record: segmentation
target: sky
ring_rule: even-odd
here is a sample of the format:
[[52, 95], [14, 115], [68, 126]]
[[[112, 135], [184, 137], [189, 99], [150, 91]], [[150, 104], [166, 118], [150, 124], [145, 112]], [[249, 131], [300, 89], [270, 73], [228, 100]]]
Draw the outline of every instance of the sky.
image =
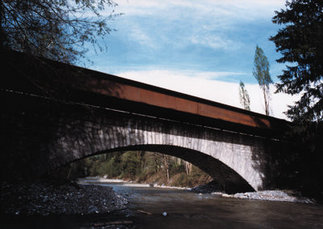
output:
[[[95, 70], [169, 89], [237, 107], [242, 107], [239, 98], [239, 81], [244, 82], [251, 99], [251, 110], [260, 113], [264, 113], [263, 97], [256, 80], [252, 75], [254, 54], [256, 45], [262, 48], [270, 64], [270, 72], [274, 82], [279, 82], [277, 75], [281, 74], [285, 66], [274, 61], [281, 56], [275, 50], [275, 45], [269, 38], [277, 33], [279, 26], [272, 23], [272, 19], [275, 10], [285, 9], [285, 0], [141, 0], [115, 0], [118, 5], [115, 9], [115, 13], [123, 13], [109, 22], [110, 27], [114, 29], [104, 40], [108, 49], [101, 53], [90, 50], [86, 56], [93, 62], [88, 67]], [[283, 112], [287, 110], [287, 106], [297, 99], [285, 94], [274, 94], [275, 88], [271, 86], [271, 115], [280, 118], [286, 118]], [[112, 9], [107, 9], [105, 14], [109, 15]]]

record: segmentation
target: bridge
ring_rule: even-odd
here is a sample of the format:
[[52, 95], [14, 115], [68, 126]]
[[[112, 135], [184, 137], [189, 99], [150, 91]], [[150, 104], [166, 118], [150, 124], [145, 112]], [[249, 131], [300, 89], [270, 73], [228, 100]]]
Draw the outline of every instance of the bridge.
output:
[[13, 178], [39, 177], [59, 167], [88, 156], [115, 151], [140, 150], [158, 152], [178, 157], [190, 162], [214, 177], [229, 193], [274, 188], [279, 165], [277, 160], [285, 151], [284, 131], [288, 128], [289, 122], [271, 117], [188, 95], [98, 72], [83, 68], [60, 63], [19, 53], [2, 51], [3, 63], [1, 81], [1, 158], [2, 163], [1, 172], [2, 179]]

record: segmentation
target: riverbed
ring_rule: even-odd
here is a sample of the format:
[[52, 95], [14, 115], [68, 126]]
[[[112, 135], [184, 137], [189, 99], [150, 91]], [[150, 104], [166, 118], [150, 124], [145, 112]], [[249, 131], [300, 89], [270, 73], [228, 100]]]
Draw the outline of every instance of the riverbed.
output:
[[[155, 228], [174, 228], [178, 229], [183, 228], [187, 229], [192, 228], [196, 229], [211, 228], [280, 228], [288, 229], [291, 228], [323, 228], [323, 205], [299, 203], [225, 198], [219, 195], [209, 194], [194, 193], [184, 189], [180, 189], [163, 187], [151, 187], [151, 185], [141, 185], [119, 181], [103, 182], [93, 180], [88, 183], [112, 187], [116, 193], [128, 199], [127, 209], [103, 215], [95, 214], [90, 216], [58, 217], [50, 217], [18, 218], [14, 219], [16, 223], [5, 223], [3, 228], [22, 228], [18, 226], [24, 225], [24, 228], [41, 228]], [[19, 219], [21, 223], [17, 223]]]

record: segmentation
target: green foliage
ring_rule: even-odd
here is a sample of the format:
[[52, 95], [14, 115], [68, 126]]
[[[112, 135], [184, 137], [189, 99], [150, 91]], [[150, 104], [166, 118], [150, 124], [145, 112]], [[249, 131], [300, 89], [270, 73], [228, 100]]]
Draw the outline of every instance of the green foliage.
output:
[[253, 74], [254, 76], [257, 80], [260, 86], [263, 86], [268, 87], [271, 82], [272, 84], [272, 82], [269, 71], [269, 63], [262, 49], [258, 46], [256, 46], [255, 54], [254, 59], [254, 65]]
[[135, 179], [136, 175], [140, 173], [141, 167], [141, 155], [137, 153], [129, 152], [125, 152], [121, 157], [121, 167], [122, 169], [121, 178], [126, 178]]
[[121, 172], [122, 171], [120, 167], [119, 166], [120, 161], [115, 157], [110, 158], [112, 159], [102, 162], [101, 162], [96, 165], [95, 164], [96, 170], [96, 175], [107, 174], [108, 174], [112, 177], [114, 177], [118, 176]]
[[272, 82], [269, 71], [269, 63], [263, 51], [260, 47], [256, 46], [255, 54], [254, 59], [254, 64], [253, 75], [256, 79], [257, 80], [259, 85], [263, 92], [265, 107], [265, 111], [266, 115], [269, 115], [270, 111], [269, 104], [270, 97], [269, 86]]
[[70, 166], [69, 178], [74, 179], [78, 177], [93, 176], [106, 176], [109, 178], [116, 178], [145, 183], [153, 183], [183, 186], [191, 186], [191, 187], [211, 181], [211, 177], [196, 167], [191, 165], [192, 169], [188, 175], [184, 164], [187, 163], [182, 160], [181, 159], [157, 153], [136, 151], [134, 152], [111, 153], [93, 156], [73, 163]]
[[185, 172], [178, 172], [173, 175], [173, 178], [171, 182], [172, 185], [182, 187], [194, 187], [198, 185], [209, 183], [213, 179], [208, 175], [203, 172], [203, 171], [198, 168], [194, 166], [193, 166], [190, 174], [186, 174]]
[[111, 17], [115, 16], [113, 10], [108, 17], [104, 17], [99, 14], [105, 9], [105, 6], [113, 7], [117, 6], [112, 0], [50, 0], [46, 1], [40, 0], [5, 0], [0, 2], [0, 11], [1, 15], [0, 24], [0, 48], [8, 48], [17, 51], [25, 52], [37, 56], [45, 57], [54, 60], [69, 63], [74, 63], [79, 57], [83, 57], [86, 50], [84, 44], [88, 42], [99, 48], [97, 40], [98, 37], [103, 37], [112, 31], [106, 23]]
[[245, 88], [244, 82], [240, 81], [239, 88], [239, 93], [240, 101], [241, 105], [245, 108], [243, 109], [250, 110], [250, 98], [248, 92]]
[[323, 119], [323, 82], [322, 78], [323, 74], [323, 0], [294, 0], [286, 2], [286, 8], [275, 12], [276, 15], [273, 18], [273, 23], [285, 26], [280, 29], [276, 35], [269, 38], [276, 44], [276, 50], [283, 55], [276, 61], [280, 63], [288, 63], [282, 75], [278, 76], [282, 83], [277, 84], [278, 87], [277, 92], [284, 92], [292, 95], [297, 94], [301, 94], [300, 100], [296, 102], [294, 106], [290, 106], [287, 114], [292, 120], [300, 122], [309, 121], [318, 121]]

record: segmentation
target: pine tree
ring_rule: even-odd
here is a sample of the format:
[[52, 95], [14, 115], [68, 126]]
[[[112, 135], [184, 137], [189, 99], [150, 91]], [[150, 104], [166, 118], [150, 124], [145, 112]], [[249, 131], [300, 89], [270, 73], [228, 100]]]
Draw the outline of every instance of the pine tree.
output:
[[323, 0], [294, 0], [286, 2], [286, 8], [275, 12], [276, 15], [273, 18], [273, 23], [285, 26], [280, 29], [276, 35], [269, 38], [276, 44], [276, 50], [282, 54], [282, 57], [277, 60], [278, 63], [287, 63], [286, 68], [279, 77], [281, 83], [277, 84], [277, 92], [284, 92], [292, 95], [296, 94], [300, 94], [301, 98], [292, 106], [288, 109], [287, 114], [292, 120], [301, 122], [308, 121], [322, 121], [323, 115], [323, 50]]

